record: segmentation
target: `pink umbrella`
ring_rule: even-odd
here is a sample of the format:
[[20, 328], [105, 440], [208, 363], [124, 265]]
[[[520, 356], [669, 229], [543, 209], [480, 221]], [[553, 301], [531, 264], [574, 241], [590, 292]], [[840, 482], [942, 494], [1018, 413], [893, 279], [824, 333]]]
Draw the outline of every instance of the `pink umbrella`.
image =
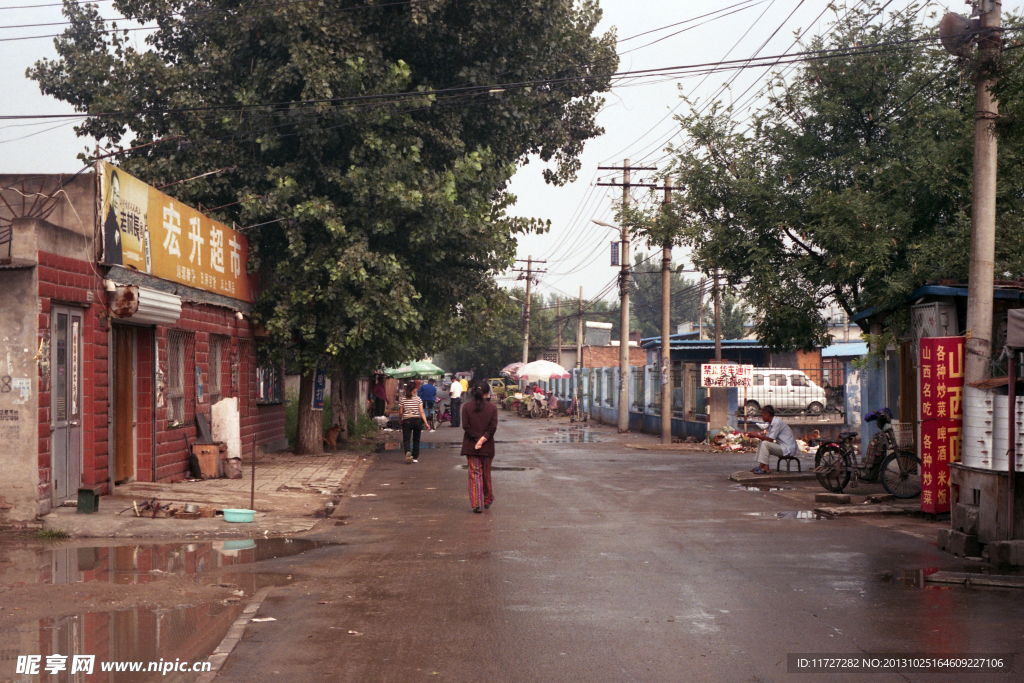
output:
[[570, 377], [570, 373], [562, 366], [552, 362], [544, 360], [538, 360], [521, 366], [517, 372], [518, 378], [528, 381], [545, 381]]
[[500, 375], [508, 377], [512, 379], [517, 379], [517, 372], [519, 368], [524, 364], [520, 362], [515, 362], [506, 366], [500, 371]]

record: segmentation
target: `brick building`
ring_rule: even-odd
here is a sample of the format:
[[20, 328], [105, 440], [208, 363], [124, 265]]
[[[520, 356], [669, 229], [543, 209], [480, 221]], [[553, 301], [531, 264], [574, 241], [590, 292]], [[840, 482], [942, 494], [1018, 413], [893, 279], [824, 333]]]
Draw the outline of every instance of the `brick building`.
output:
[[280, 363], [257, 368], [254, 330], [249, 320], [254, 289], [244, 269], [248, 243], [243, 235], [204, 216], [107, 164], [99, 163], [94, 172], [73, 176], [0, 176], [0, 465], [7, 474], [0, 483], [0, 523], [25, 522], [76, 496], [79, 486], [98, 485], [104, 494], [123, 481], [175, 481], [187, 475], [190, 444], [197, 439], [196, 415], [203, 416], [212, 426], [214, 439], [228, 443], [230, 455], [243, 456], [255, 448], [281, 447], [284, 442], [284, 410]]

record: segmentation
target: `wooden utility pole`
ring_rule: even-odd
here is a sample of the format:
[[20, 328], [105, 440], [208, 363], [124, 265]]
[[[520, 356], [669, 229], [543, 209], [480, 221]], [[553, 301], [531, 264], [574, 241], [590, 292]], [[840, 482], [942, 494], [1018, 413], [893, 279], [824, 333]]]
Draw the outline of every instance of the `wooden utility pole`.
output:
[[718, 269], [716, 267], [714, 275], [713, 293], [714, 309], [715, 360], [719, 363], [722, 359], [721, 340], [721, 295], [719, 285], [720, 281]]
[[583, 343], [583, 289], [581, 285], [579, 292], [578, 309], [577, 334], [577, 358], [576, 367], [582, 369], [583, 365], [582, 349]]
[[556, 297], [556, 310], [557, 332], [557, 346], [556, 361], [558, 365], [562, 366], [562, 322], [560, 314], [560, 297]]
[[[671, 241], [667, 236], [663, 244], [662, 265], [662, 301], [660, 377], [661, 429], [661, 444], [672, 444], [671, 426], [672, 420], [672, 401], [670, 336], [671, 332], [670, 321], [671, 299]], [[664, 205], [671, 204], [672, 179], [666, 177], [664, 191]]]
[[[629, 415], [629, 341], [630, 329], [629, 300], [630, 266], [630, 238], [628, 226], [624, 224], [620, 226], [621, 236], [621, 247], [620, 251], [621, 267], [619, 280], [620, 296], [620, 333], [619, 378], [617, 427], [620, 434], [628, 431]], [[653, 185], [639, 183], [631, 184], [631, 170], [658, 170], [655, 168], [631, 167], [629, 159], [625, 159], [622, 167], [597, 167], [601, 170], [620, 170], [624, 173], [621, 185], [623, 191], [622, 200], [622, 208], [628, 208], [631, 199], [630, 188], [634, 186], [654, 187]], [[598, 185], [619, 186], [617, 183], [599, 183]]]

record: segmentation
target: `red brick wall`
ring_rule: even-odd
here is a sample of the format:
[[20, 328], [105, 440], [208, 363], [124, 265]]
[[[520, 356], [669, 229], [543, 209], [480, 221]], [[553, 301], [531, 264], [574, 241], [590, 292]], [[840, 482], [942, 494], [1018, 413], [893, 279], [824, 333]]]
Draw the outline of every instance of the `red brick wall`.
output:
[[[82, 414], [83, 484], [107, 484], [102, 493], [110, 493], [108, 415], [110, 404], [110, 364], [109, 331], [102, 278], [91, 263], [40, 251], [38, 272], [40, 308], [38, 320], [38, 340], [49, 342], [52, 304], [65, 304], [83, 309], [82, 352]], [[185, 303], [175, 328], [192, 332], [195, 337], [194, 363], [200, 367], [204, 385], [204, 400], [195, 410], [210, 419], [209, 384], [209, 342], [211, 333], [226, 337], [221, 366], [221, 397], [239, 397], [242, 414], [242, 455], [250, 456], [254, 437], [261, 447], [285, 437], [284, 405], [256, 405], [255, 352], [250, 321], [237, 321], [234, 311], [213, 305]], [[187, 438], [194, 441], [197, 432], [194, 424], [169, 430], [166, 404], [153, 411], [154, 391], [153, 343], [157, 345], [160, 368], [167, 377], [167, 327], [139, 328], [137, 334], [137, 432], [135, 474], [139, 481], [152, 481], [154, 469], [153, 419], [156, 420], [156, 480], [165, 481], [181, 480], [188, 470]], [[49, 501], [51, 494], [50, 391], [49, 358], [48, 354], [39, 374], [38, 433], [39, 501]], [[232, 361], [239, 362], [238, 374], [232, 373]], [[44, 353], [49, 354], [49, 343], [45, 344]], [[194, 374], [192, 361], [186, 361]], [[94, 303], [88, 303], [91, 291]]]
[[97, 479], [97, 467], [105, 472], [108, 452], [107, 433], [107, 334], [100, 324], [99, 316], [104, 309], [101, 305], [87, 302], [92, 291], [94, 301], [103, 302], [102, 282], [93, 263], [39, 251], [38, 282], [40, 304], [38, 338], [40, 342], [47, 341], [42, 350], [47, 355], [39, 373], [38, 435], [39, 501], [49, 501], [51, 494], [51, 460], [50, 423], [51, 387], [49, 371], [51, 304], [66, 304], [83, 309], [82, 352], [82, 414], [83, 482], [89, 484], [105, 481], [105, 475]]
[[[583, 346], [583, 367], [591, 368], [610, 367], [618, 367], [620, 348], [616, 346]], [[641, 366], [646, 364], [646, 350], [635, 347], [629, 347], [629, 366]]]

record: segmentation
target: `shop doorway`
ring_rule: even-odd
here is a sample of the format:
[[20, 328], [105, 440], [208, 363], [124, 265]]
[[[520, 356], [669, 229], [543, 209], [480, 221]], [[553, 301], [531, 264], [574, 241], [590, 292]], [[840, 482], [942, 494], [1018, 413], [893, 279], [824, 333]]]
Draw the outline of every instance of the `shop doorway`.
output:
[[81, 483], [82, 467], [82, 422], [81, 409], [82, 337], [83, 315], [81, 310], [52, 306], [51, 311], [51, 426], [51, 444], [52, 466], [51, 470], [52, 504], [57, 506], [76, 494]]
[[113, 325], [113, 360], [111, 393], [112, 403], [111, 413], [113, 422], [111, 431], [112, 461], [111, 479], [116, 484], [135, 478], [137, 416], [136, 411], [136, 329], [130, 326]]

